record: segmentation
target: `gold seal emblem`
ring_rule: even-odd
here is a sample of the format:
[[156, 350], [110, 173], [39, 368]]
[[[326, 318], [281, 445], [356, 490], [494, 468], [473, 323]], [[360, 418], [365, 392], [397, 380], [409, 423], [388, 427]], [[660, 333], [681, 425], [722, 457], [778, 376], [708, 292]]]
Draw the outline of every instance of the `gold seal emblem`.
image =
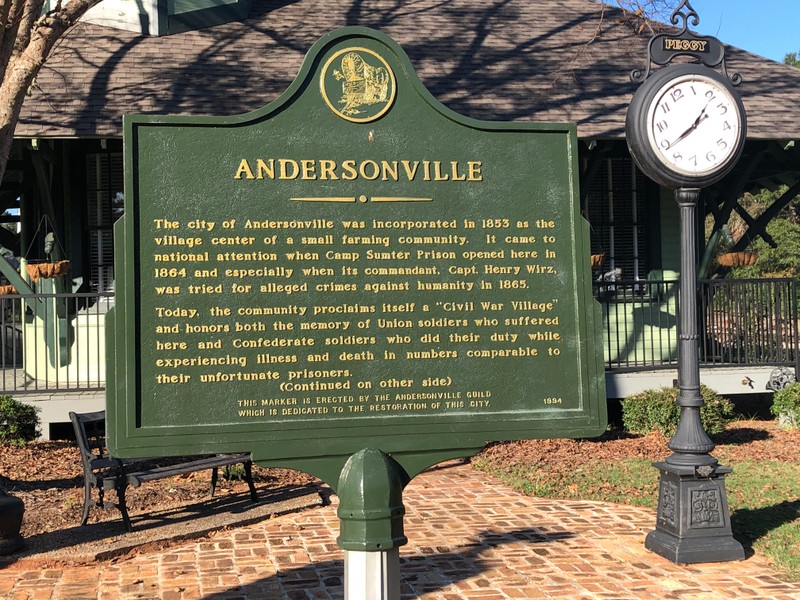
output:
[[374, 51], [360, 47], [351, 47], [339, 51], [329, 58], [323, 67], [320, 77], [321, 94], [326, 103], [333, 112], [345, 120], [358, 123], [370, 122], [379, 118], [389, 110], [395, 97], [396, 87], [394, 74], [386, 61]]

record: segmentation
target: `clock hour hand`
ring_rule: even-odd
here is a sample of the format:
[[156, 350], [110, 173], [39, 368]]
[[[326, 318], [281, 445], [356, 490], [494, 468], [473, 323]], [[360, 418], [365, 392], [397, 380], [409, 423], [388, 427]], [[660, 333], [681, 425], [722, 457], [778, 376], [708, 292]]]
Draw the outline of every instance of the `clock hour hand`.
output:
[[706, 111], [708, 107], [708, 102], [703, 109], [700, 114], [690, 127], [680, 135], [673, 142], [668, 145], [666, 149], [669, 149], [690, 135], [699, 125], [703, 121], [708, 117]]

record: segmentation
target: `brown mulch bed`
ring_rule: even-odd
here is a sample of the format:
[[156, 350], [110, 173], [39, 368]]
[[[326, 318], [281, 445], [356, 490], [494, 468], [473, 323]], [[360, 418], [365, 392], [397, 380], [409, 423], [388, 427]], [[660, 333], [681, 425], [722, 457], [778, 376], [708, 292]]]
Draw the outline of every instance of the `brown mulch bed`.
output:
[[[518, 464], [537, 464], [543, 467], [550, 465], [555, 466], [591, 460], [607, 460], [641, 458], [657, 461], [666, 458], [671, 452], [667, 445], [669, 439], [655, 432], [645, 436], [629, 434], [617, 429], [612, 429], [599, 438], [574, 440], [570, 439], [536, 440], [493, 444], [483, 452], [490, 459], [502, 459], [506, 467]], [[724, 432], [711, 436], [716, 447], [711, 454], [722, 463], [734, 463], [740, 461], [772, 460], [777, 461], [800, 461], [800, 433], [782, 430], [775, 421], [754, 419], [734, 422]]]

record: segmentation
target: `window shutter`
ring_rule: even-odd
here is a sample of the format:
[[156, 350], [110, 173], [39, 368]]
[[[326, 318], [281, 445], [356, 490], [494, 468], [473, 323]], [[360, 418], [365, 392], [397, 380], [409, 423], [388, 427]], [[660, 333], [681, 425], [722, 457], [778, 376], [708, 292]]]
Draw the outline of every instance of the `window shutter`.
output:
[[113, 234], [112, 227], [115, 220], [121, 216], [124, 208], [122, 192], [123, 188], [123, 162], [121, 153], [94, 153], [87, 155], [87, 228], [90, 289], [94, 292], [103, 292], [112, 290], [114, 277], [113, 262]]
[[590, 185], [587, 201], [587, 215], [591, 229], [591, 253], [605, 255], [602, 270], [606, 274], [618, 268], [620, 279], [645, 279], [650, 268], [650, 262], [647, 256], [645, 206], [644, 191], [646, 187], [646, 179], [635, 167], [630, 157], [620, 158], [609, 158]]

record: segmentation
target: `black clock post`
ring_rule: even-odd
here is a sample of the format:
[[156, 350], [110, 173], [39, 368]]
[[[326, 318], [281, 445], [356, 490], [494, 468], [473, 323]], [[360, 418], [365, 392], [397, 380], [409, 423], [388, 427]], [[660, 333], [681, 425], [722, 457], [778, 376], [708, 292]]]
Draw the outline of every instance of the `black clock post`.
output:
[[[745, 559], [744, 548], [732, 535], [724, 477], [733, 470], [720, 464], [710, 453], [715, 446], [701, 424], [700, 410], [704, 402], [701, 395], [698, 348], [697, 281], [697, 210], [701, 189], [718, 181], [732, 170], [741, 154], [746, 132], [745, 111], [731, 84], [738, 85], [740, 78], [735, 76], [728, 81], [722, 44], [714, 38], [695, 35], [688, 30], [689, 19], [694, 27], [699, 24], [699, 17], [687, 0], [683, 0], [670, 18], [674, 26], [683, 18], [683, 30], [678, 34], [657, 34], [649, 42], [647, 71], [633, 71], [631, 78], [642, 83], [632, 100], [627, 114], [626, 135], [630, 151], [639, 168], [654, 181], [673, 190], [680, 210], [680, 251], [681, 255], [678, 334], [678, 374], [680, 418], [676, 433], [668, 444], [673, 453], [663, 462], [653, 463], [660, 472], [660, 478], [656, 528], [646, 538], [645, 547], [675, 563], [719, 562]], [[679, 55], [693, 56], [699, 63], [666, 66], [649, 79], [651, 62], [663, 66]], [[682, 100], [690, 101], [699, 88], [707, 100], [695, 99], [693, 104], [681, 104]], [[731, 134], [723, 140], [711, 126]], [[711, 69], [720, 65], [725, 79]], [[664, 135], [670, 128], [673, 135]]]
[[681, 187], [674, 191], [680, 212], [680, 246], [681, 252], [678, 331], [678, 374], [680, 418], [677, 430], [668, 445], [673, 452], [664, 462], [653, 463], [660, 471], [660, 478], [656, 528], [645, 539], [646, 548], [678, 564], [740, 560], [745, 558], [743, 547], [732, 535], [724, 478], [733, 469], [720, 465], [710, 453], [715, 446], [701, 424], [700, 411], [704, 401], [700, 393], [700, 379], [698, 355], [698, 321], [696, 288], [697, 266], [697, 210], [701, 189]]

